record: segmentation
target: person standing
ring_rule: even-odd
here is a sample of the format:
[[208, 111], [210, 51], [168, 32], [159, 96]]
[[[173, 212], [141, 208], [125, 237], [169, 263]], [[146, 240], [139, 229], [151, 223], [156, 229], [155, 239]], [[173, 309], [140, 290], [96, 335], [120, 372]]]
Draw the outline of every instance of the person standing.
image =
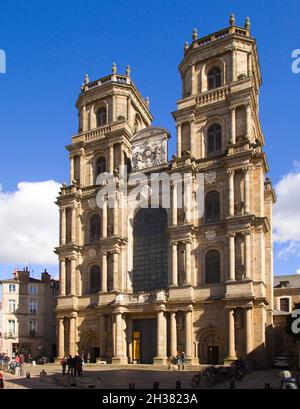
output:
[[63, 357], [61, 360], [62, 372], [63, 376], [65, 376], [67, 363], [67, 357]]
[[185, 352], [183, 350], [181, 354], [181, 358], [182, 370], [186, 369], [185, 368], [186, 360]]
[[73, 360], [71, 355], [69, 355], [67, 361], [68, 371], [68, 375], [73, 375]]

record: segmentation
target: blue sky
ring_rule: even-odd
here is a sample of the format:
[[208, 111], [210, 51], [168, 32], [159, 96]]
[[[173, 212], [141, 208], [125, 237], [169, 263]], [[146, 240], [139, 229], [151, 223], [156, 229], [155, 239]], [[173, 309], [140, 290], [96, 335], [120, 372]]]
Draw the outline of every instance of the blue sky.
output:
[[[74, 106], [85, 72], [92, 80], [104, 76], [111, 72], [112, 63], [116, 62], [119, 72], [124, 73], [127, 64], [131, 65], [133, 79], [144, 96], [149, 96], [151, 110], [155, 118], [154, 124], [168, 128], [173, 136], [168, 153], [174, 153], [175, 131], [171, 112], [176, 109], [176, 100], [180, 97], [181, 85], [177, 67], [182, 57], [185, 40], [191, 41], [193, 27], [197, 28], [200, 37], [228, 26], [229, 16], [233, 11], [238, 25], [243, 25], [247, 15], [251, 18], [251, 30], [257, 41], [263, 78], [260, 102], [260, 115], [267, 145], [266, 150], [271, 171], [270, 175], [274, 184], [290, 173], [298, 176], [299, 166], [295, 162], [300, 161], [299, 118], [300, 75], [293, 74], [291, 68], [292, 61], [291, 54], [294, 49], [300, 48], [300, 3], [295, 0], [252, 1], [154, 0], [141, 1], [127, 0], [104, 1], [12, 0], [8, 2], [2, 2], [0, 20], [0, 48], [7, 53], [7, 74], [0, 74], [0, 127], [1, 143], [0, 182], [3, 192], [14, 192], [21, 181], [32, 182], [54, 180], [60, 183], [68, 179], [68, 159], [64, 146], [70, 142], [70, 136], [77, 130], [77, 114]], [[275, 273], [293, 273], [300, 268], [299, 239], [291, 237], [275, 245], [276, 254], [274, 265]], [[0, 277], [8, 275], [16, 264], [0, 261]], [[18, 268], [29, 263], [24, 255], [24, 262], [18, 261]], [[57, 272], [57, 266], [48, 265], [49, 271]], [[35, 274], [45, 265], [34, 265]]]

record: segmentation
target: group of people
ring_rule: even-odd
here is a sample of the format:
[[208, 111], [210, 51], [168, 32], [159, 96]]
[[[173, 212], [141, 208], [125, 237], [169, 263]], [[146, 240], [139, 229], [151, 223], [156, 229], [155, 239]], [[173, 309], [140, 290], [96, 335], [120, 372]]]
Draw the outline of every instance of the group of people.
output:
[[83, 372], [83, 369], [84, 359], [82, 355], [77, 355], [73, 356], [69, 355], [70, 356], [66, 356], [61, 359], [62, 373], [64, 377], [66, 374], [74, 376], [81, 376]]
[[184, 350], [180, 355], [177, 351], [177, 356], [172, 358], [172, 363], [173, 365], [178, 367], [178, 370], [183, 369], [186, 363], [186, 358]]

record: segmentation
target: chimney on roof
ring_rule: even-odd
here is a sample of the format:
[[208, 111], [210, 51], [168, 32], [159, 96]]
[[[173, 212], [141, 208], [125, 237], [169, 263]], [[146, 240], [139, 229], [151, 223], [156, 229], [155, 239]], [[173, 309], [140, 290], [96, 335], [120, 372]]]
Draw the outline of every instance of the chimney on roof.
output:
[[49, 285], [51, 281], [51, 277], [50, 275], [45, 268], [44, 272], [41, 273], [41, 280], [45, 283], [49, 283]]
[[29, 281], [30, 271], [29, 273], [28, 267], [24, 268], [23, 267], [23, 271], [17, 271], [16, 274], [16, 278], [20, 281], [24, 282]]

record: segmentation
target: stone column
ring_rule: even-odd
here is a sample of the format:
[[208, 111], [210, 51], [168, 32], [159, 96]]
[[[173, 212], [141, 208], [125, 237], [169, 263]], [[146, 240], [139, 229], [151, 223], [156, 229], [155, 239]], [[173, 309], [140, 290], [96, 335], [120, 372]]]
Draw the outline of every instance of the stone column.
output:
[[186, 241], [185, 246], [185, 284], [187, 284], [191, 285], [191, 249], [191, 245], [190, 241]]
[[228, 341], [228, 355], [227, 359], [230, 360], [234, 360], [236, 359], [235, 340], [235, 332], [234, 313], [234, 308], [228, 308], [228, 337], [227, 335]]
[[180, 158], [181, 158], [182, 145], [181, 134], [181, 124], [177, 124], [177, 157]]
[[235, 281], [235, 234], [231, 233], [229, 235], [228, 233], [229, 247], [229, 275], [228, 280], [231, 281]]
[[113, 220], [113, 234], [114, 236], [118, 236], [119, 232], [118, 226], [119, 220], [119, 214], [118, 197], [116, 192], [114, 199]]
[[116, 119], [116, 96], [114, 93], [112, 96], [112, 121], [113, 123]]
[[176, 357], [177, 353], [177, 327], [176, 316], [176, 312], [170, 312], [170, 354], [171, 358]]
[[60, 223], [61, 241], [61, 245], [65, 245], [66, 243], [66, 208], [64, 207], [62, 207], [60, 211], [60, 216], [61, 216], [60, 221], [61, 225]]
[[105, 293], [107, 292], [107, 255], [108, 254], [104, 253], [102, 255], [102, 280], [101, 291]]
[[244, 170], [244, 191], [245, 209], [245, 213], [248, 214], [250, 213], [250, 182], [249, 167], [246, 167], [242, 170]]
[[82, 130], [83, 132], [87, 131], [88, 126], [87, 125], [87, 121], [88, 123], [87, 118], [86, 110], [86, 106], [85, 103], [82, 107], [81, 115], [82, 117]]
[[127, 364], [127, 360], [125, 356], [124, 357], [123, 346], [124, 341], [123, 339], [125, 336], [123, 320], [123, 316], [122, 312], [118, 311], [115, 315], [115, 353], [113, 358], [112, 361], [113, 364], [119, 364], [117, 365]]
[[173, 181], [171, 185], [172, 193], [172, 226], [177, 226], [177, 214], [178, 210], [177, 209], [178, 205], [177, 200], [177, 182], [175, 181]]
[[234, 171], [231, 169], [227, 170], [227, 172], [229, 178], [229, 216], [234, 216]]
[[157, 355], [154, 359], [154, 364], [157, 365], [165, 365], [167, 362], [166, 350], [167, 342], [167, 330], [166, 332], [167, 326], [165, 314], [163, 309], [157, 312]]
[[119, 280], [118, 274], [119, 260], [119, 252], [115, 251], [114, 250], [113, 257], [113, 291], [115, 291], [119, 289], [118, 287], [120, 286], [118, 284]]
[[186, 359], [188, 360], [192, 360], [193, 356], [192, 350], [193, 340], [192, 341], [193, 335], [192, 327], [193, 325], [192, 320], [193, 314], [192, 310], [187, 310], [185, 316], [185, 347]]
[[114, 152], [113, 145], [109, 145], [109, 173], [113, 174], [114, 168]]
[[129, 317], [127, 317], [127, 337], [128, 355], [129, 363], [132, 363], [133, 359], [133, 322], [131, 318]]
[[72, 258], [70, 261], [71, 274], [71, 283], [70, 290], [71, 294], [69, 295], [76, 295], [76, 263], [76, 259]]
[[106, 355], [106, 316], [102, 314], [100, 316], [100, 332], [99, 336], [100, 342], [100, 359], [103, 360], [105, 359]]
[[195, 125], [194, 118], [191, 122], [190, 120], [190, 151], [192, 156], [195, 156], [195, 149], [194, 145], [195, 139], [194, 135]]
[[72, 243], [76, 243], [76, 210], [75, 205], [73, 205], [71, 213], [71, 241]]
[[246, 112], [246, 137], [251, 143], [251, 133], [252, 135], [251, 128], [251, 108], [250, 101], [247, 101], [245, 106]]
[[252, 350], [253, 349], [252, 344], [253, 329], [252, 328], [252, 307], [249, 307], [244, 310], [245, 315], [244, 317], [245, 321], [245, 352], [247, 356]]
[[196, 87], [196, 79], [195, 64], [192, 64], [191, 67], [191, 93], [192, 95], [196, 95], [197, 94]]
[[84, 152], [82, 148], [80, 156], [80, 181], [79, 181], [81, 186], [84, 186], [85, 184], [84, 178], [85, 170], [85, 163]]
[[230, 140], [231, 144], [235, 144], [236, 142], [236, 109], [235, 107], [231, 107], [230, 109], [231, 121], [231, 136]]
[[65, 332], [64, 323], [64, 318], [60, 317], [59, 317], [57, 321], [58, 321], [58, 358], [61, 358], [65, 356], [65, 335], [64, 330]]
[[70, 318], [70, 322], [69, 341], [69, 351], [70, 355], [74, 356], [77, 352], [76, 339], [76, 316], [74, 315], [73, 314]]
[[251, 233], [252, 232], [248, 231], [244, 233], [244, 237], [245, 253], [245, 279], [251, 279]]
[[70, 184], [72, 184], [72, 182], [74, 179], [74, 157], [72, 156], [69, 157], [70, 161]]
[[63, 260], [60, 260], [60, 277], [59, 294], [61, 296], [65, 296], [66, 294], [66, 272], [65, 259], [61, 259]]
[[120, 142], [120, 161], [121, 173], [119, 174], [124, 174], [124, 154], [122, 145]]
[[178, 286], [178, 253], [177, 242], [173, 242], [171, 245], [172, 249], [172, 277], [171, 286]]
[[102, 223], [101, 236], [102, 238], [106, 238], [107, 236], [107, 202], [105, 199], [103, 203], [102, 214]]

